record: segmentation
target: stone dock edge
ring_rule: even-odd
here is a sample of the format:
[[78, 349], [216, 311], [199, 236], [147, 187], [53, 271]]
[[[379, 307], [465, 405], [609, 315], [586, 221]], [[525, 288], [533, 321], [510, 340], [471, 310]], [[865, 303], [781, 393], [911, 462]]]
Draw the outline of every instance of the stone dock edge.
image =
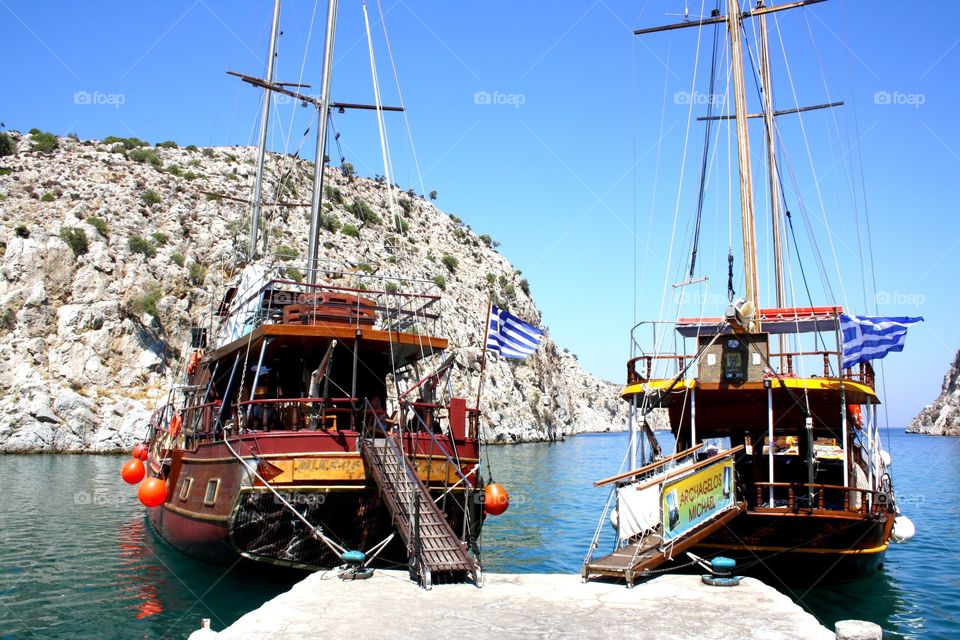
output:
[[225, 640], [268, 637], [273, 640], [316, 637], [380, 639], [395, 638], [539, 638], [570, 637], [693, 640], [707, 638], [775, 640], [831, 640], [838, 636], [782, 593], [756, 579], [744, 578], [738, 587], [708, 587], [696, 575], [662, 575], [629, 589], [621, 583], [594, 581], [583, 583], [577, 574], [486, 574], [482, 589], [470, 584], [435, 585], [429, 592], [418, 587], [405, 571], [379, 570], [368, 580], [342, 581], [334, 572], [314, 573], [221, 631], [202, 629], [193, 633], [189, 640]]

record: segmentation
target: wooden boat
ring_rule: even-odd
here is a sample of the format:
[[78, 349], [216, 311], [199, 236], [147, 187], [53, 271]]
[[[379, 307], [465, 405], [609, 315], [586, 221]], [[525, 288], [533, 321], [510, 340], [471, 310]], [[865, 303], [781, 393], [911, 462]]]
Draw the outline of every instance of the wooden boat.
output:
[[[230, 563], [239, 559], [310, 570], [346, 566], [346, 576], [360, 576], [378, 561], [408, 564], [413, 575], [427, 588], [435, 575], [480, 579], [479, 536], [483, 521], [478, 410], [444, 392], [455, 362], [443, 354], [449, 343], [441, 335], [440, 290], [433, 282], [368, 276], [321, 265], [317, 244], [319, 196], [313, 202], [308, 262], [300, 271], [258, 255], [258, 205], [270, 92], [293, 94], [288, 84], [273, 82], [270, 54], [266, 80], [243, 78], [266, 91], [249, 256], [237, 282], [226, 289], [210, 326], [194, 328], [185, 376], [154, 414], [150, 424], [148, 475], [166, 483], [166, 501], [149, 511], [149, 520], [161, 537], [185, 553], [207, 561]], [[295, 95], [326, 113], [331, 107], [328, 92], [337, 1], [329, 2], [323, 98]], [[319, 117], [317, 158], [324, 156], [327, 117]], [[275, 3], [271, 49], [274, 53], [279, 19], [279, 1]], [[314, 194], [323, 194], [321, 162], [314, 178]]]
[[[727, 34], [734, 98], [733, 115], [708, 114], [702, 121], [728, 120], [736, 124], [745, 297], [733, 301], [733, 252], [729, 253], [729, 305], [722, 315], [638, 323], [631, 332], [631, 351], [622, 398], [632, 405], [628, 471], [598, 484], [614, 484], [607, 508], [620, 515], [614, 552], [600, 560], [594, 558], [607, 510], [584, 565], [584, 574], [625, 576], [629, 583], [685, 551], [705, 560], [721, 556], [738, 561], [738, 572], [773, 576], [776, 582], [805, 583], [862, 576], [882, 568], [889, 542], [909, 538], [912, 525], [898, 514], [889, 468], [890, 456], [883, 450], [878, 428], [876, 378], [870, 362], [844, 367], [843, 307], [836, 305], [799, 307], [788, 304], [785, 271], [786, 224], [791, 224], [778, 177], [776, 117], [840, 105], [836, 103], [782, 110], [773, 109], [766, 21], [772, 12], [815, 4], [823, 0], [810, 0], [769, 6], [762, 0], [745, 12], [736, 0], [726, 0], [726, 16], [717, 9], [711, 15], [666, 26], [636, 30], [637, 35], [715, 24], [714, 38]], [[732, 454], [738, 514], [719, 509], [666, 553], [661, 534], [671, 524], [665, 499], [642, 525], [623, 531], [624, 490], [654, 484], [665, 491], [664, 472], [685, 473], [715, 456]], [[775, 307], [760, 308], [748, 118], [763, 118], [769, 179]], [[741, 24], [749, 18], [759, 21], [757, 82], [762, 102], [762, 114], [747, 113]], [[666, 409], [677, 449], [686, 455], [662, 459], [656, 470], [638, 464], [661, 456], [646, 417], [655, 409]], [[674, 285], [675, 290], [707, 281], [695, 275], [697, 239], [695, 235], [688, 280]], [[707, 133], [701, 182], [705, 179], [710, 137]], [[701, 186], [696, 226], [698, 234], [704, 193]]]

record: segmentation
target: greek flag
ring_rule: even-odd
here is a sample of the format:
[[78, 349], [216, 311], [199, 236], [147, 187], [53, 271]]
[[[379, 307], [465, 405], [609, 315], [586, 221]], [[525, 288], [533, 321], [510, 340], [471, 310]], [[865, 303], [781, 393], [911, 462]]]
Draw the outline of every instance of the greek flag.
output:
[[533, 354], [540, 344], [544, 335], [543, 331], [523, 321], [506, 311], [500, 309], [495, 305], [491, 305], [488, 336], [486, 346], [488, 350], [495, 352], [506, 358], [521, 359]]
[[885, 317], [851, 316], [840, 314], [843, 354], [843, 368], [850, 368], [857, 364], [885, 357], [889, 352], [902, 352], [909, 325], [923, 321], [923, 317]]

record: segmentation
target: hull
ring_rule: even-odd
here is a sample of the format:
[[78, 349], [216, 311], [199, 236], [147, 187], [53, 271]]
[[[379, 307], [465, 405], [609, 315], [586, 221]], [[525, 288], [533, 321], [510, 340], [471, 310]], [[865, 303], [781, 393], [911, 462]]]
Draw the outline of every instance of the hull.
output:
[[693, 553], [704, 557], [725, 556], [738, 561], [737, 573], [773, 580], [778, 583], [807, 584], [855, 579], [875, 572], [882, 568], [893, 522], [893, 514], [881, 514], [869, 517], [839, 512], [810, 514], [770, 510], [770, 512], [747, 512], [734, 519], [727, 528], [721, 530], [693, 548]]
[[[186, 555], [211, 563], [228, 564], [240, 559], [308, 570], [326, 569], [344, 564], [337, 553], [324, 543], [291, 511], [290, 505], [315, 527], [347, 549], [369, 550], [394, 532], [393, 520], [357, 449], [357, 434], [348, 432], [277, 432], [231, 438], [230, 445], [276, 492], [246, 470], [223, 442], [201, 444], [195, 451], [172, 451], [168, 473], [168, 495], [164, 505], [148, 510], [150, 522], [160, 537]], [[443, 455], [430, 451], [429, 437], [407, 436], [403, 441], [421, 476], [443, 509], [454, 531], [475, 540], [480, 531], [465, 532], [463, 510], [453, 501], [440, 497], [458, 478]], [[448, 438], [437, 436], [440, 443], [452, 451], [454, 447], [467, 474], [477, 463], [478, 443], [472, 440], [450, 442]], [[384, 562], [406, 564], [409, 557], [399, 535], [377, 557]], [[463, 484], [447, 495], [463, 497]], [[152, 475], [158, 475], [161, 468], [153, 466]]]

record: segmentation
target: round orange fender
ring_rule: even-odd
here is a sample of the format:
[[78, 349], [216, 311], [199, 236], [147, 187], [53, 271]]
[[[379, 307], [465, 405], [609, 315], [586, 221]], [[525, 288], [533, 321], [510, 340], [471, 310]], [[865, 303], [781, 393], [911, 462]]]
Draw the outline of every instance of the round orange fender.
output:
[[171, 443], [177, 439], [180, 434], [181, 429], [182, 425], [182, 419], [181, 414], [178, 412], [172, 416], [170, 423], [169, 428]]
[[187, 365], [186, 371], [188, 375], [192, 376], [196, 371], [199, 362], [200, 356], [200, 351], [194, 351], [191, 355]]
[[863, 425], [862, 406], [858, 404], [852, 404], [848, 405], [848, 409], [852, 417], [857, 428], [861, 428]]

